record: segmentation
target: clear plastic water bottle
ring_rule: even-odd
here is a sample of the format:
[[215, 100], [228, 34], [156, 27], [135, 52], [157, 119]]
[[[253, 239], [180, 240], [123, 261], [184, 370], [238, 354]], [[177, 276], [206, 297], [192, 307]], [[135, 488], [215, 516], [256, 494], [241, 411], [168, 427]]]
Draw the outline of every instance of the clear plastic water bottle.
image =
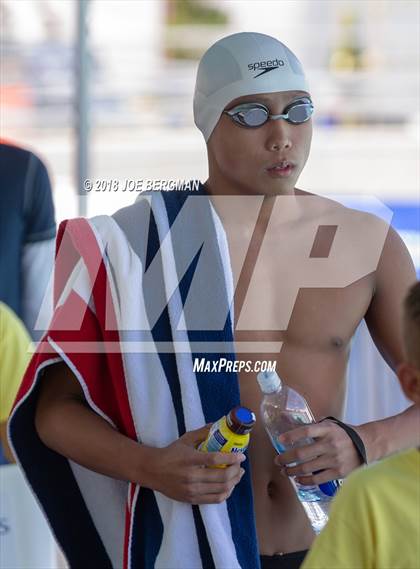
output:
[[[261, 389], [264, 395], [261, 405], [261, 416], [266, 430], [276, 450], [280, 454], [292, 448], [307, 445], [313, 442], [313, 438], [304, 438], [289, 446], [283, 446], [277, 438], [282, 434], [305, 424], [316, 422], [314, 417], [305, 399], [293, 389], [283, 383], [276, 372], [260, 372], [257, 377]], [[341, 480], [334, 480], [323, 484], [307, 486], [298, 483], [291, 477], [296, 493], [306, 512], [315, 533], [319, 533], [328, 521], [328, 513], [330, 502], [341, 484]], [[296, 466], [296, 462], [287, 466]]]

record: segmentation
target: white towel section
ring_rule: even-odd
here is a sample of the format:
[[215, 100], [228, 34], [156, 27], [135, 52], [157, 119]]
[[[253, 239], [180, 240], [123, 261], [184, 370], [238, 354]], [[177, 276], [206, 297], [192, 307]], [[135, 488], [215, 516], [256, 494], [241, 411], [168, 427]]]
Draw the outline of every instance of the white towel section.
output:
[[[168, 445], [179, 438], [175, 411], [170, 390], [158, 353], [144, 353], [137, 351], [123, 353], [128, 395], [139, 441], [150, 446], [163, 447]], [[142, 284], [143, 268], [139, 258], [133, 250], [119, 226], [111, 217], [98, 217], [91, 220], [106, 248], [108, 258], [112, 260], [112, 274], [109, 270], [109, 278], [114, 280], [114, 288], [118, 290], [118, 297], [114, 290], [114, 306], [118, 306], [118, 326], [121, 331], [121, 340], [129, 342], [125, 335], [132, 341], [139, 323], [147, 319], [140, 293]], [[161, 547], [155, 563], [156, 569], [182, 569], [187, 568], [198, 569], [202, 566], [191, 505], [181, 503], [167, 498], [159, 492], [154, 492], [163, 524], [163, 535]], [[198, 401], [194, 400], [190, 405], [202, 409], [197, 391]], [[138, 504], [136, 498], [133, 508]], [[138, 507], [143, 507], [139, 502]]]
[[[201, 512], [212, 554], [216, 567], [228, 567], [232, 569], [240, 568], [236, 554], [226, 502], [199, 507]], [[187, 352], [176, 353], [177, 368], [180, 381], [185, 422], [187, 430], [193, 430], [205, 425], [205, 420], [198, 388], [197, 381], [193, 368], [191, 349]], [[178, 279], [165, 205], [161, 194], [156, 194], [156, 207], [154, 214], [161, 244], [165, 235], [162, 250], [162, 264], [164, 269], [165, 283], [170, 283], [174, 278]], [[179, 291], [171, 300], [168, 307], [172, 327], [177, 326], [176, 315], [182, 313], [179, 321], [178, 332], [182, 334], [182, 339], [188, 347], [188, 336]], [[227, 247], [222, 247], [220, 251], [223, 267], [230, 267], [229, 257]], [[230, 278], [225, 275], [225, 280]]]
[[[150, 353], [129, 349], [130, 342], [136, 340], [136, 329], [150, 329], [141, 291], [144, 273], [141, 261], [129, 243], [123, 231], [112, 217], [98, 216], [89, 220], [101, 250], [105, 252], [108, 277], [111, 287], [112, 303], [116, 310], [117, 323], [121, 338], [127, 351], [122, 352], [129, 400], [138, 440], [150, 446], [163, 447], [179, 438], [175, 410], [169, 385], [157, 351]], [[154, 492], [163, 524], [163, 539], [156, 561], [156, 569], [199, 569], [202, 565], [191, 505], [170, 500], [160, 493]], [[181, 392], [183, 412], [187, 431], [194, 430], [206, 424], [193, 364], [180, 294], [172, 294], [168, 309], [171, 326], [177, 329], [177, 338], [185, 344], [187, 350], [175, 354]], [[214, 561], [218, 568], [240, 569], [236, 552], [226, 503], [199, 506]], [[167, 298], [179, 287], [169, 223], [163, 198], [157, 193], [153, 200], [144, 197], [152, 206], [160, 241], [165, 287]], [[220, 223], [212, 210], [228, 293], [232, 293], [233, 283], [226, 238]], [[78, 278], [78, 287], [82, 282], [87, 280]], [[137, 496], [132, 507], [136, 508]], [[178, 314], [182, 317], [178, 325]]]

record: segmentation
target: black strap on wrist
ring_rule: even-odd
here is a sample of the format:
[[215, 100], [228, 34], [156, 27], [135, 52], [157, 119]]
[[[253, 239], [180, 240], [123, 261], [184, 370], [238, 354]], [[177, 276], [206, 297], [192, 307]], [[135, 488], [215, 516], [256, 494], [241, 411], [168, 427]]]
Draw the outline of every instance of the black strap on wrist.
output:
[[367, 464], [367, 458], [366, 449], [364, 444], [361, 438], [355, 429], [344, 423], [335, 417], [330, 416], [326, 417], [319, 422], [326, 420], [330, 420], [334, 422], [344, 430], [348, 435], [352, 441], [357, 451], [362, 463]]

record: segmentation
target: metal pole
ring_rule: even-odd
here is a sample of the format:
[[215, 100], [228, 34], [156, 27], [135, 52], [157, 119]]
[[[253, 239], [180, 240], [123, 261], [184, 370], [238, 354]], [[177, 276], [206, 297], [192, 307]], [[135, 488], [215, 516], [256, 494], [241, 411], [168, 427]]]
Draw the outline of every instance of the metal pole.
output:
[[76, 179], [78, 199], [78, 216], [87, 216], [87, 198], [88, 194], [84, 185], [89, 173], [89, 92], [88, 88], [89, 80], [89, 56], [87, 44], [87, 12], [89, 0], [77, 0], [77, 37], [76, 54], [75, 77], [76, 88], [75, 99], [75, 110], [76, 122], [75, 126], [76, 154]]

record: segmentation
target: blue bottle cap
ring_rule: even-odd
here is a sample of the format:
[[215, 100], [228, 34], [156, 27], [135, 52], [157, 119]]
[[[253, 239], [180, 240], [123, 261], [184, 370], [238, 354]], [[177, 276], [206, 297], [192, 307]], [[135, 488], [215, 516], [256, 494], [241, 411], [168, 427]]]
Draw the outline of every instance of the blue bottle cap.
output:
[[255, 423], [256, 419], [255, 415], [250, 409], [241, 406], [237, 406], [230, 411], [226, 418], [227, 424], [230, 430], [238, 434], [245, 434], [249, 433], [252, 429]]

